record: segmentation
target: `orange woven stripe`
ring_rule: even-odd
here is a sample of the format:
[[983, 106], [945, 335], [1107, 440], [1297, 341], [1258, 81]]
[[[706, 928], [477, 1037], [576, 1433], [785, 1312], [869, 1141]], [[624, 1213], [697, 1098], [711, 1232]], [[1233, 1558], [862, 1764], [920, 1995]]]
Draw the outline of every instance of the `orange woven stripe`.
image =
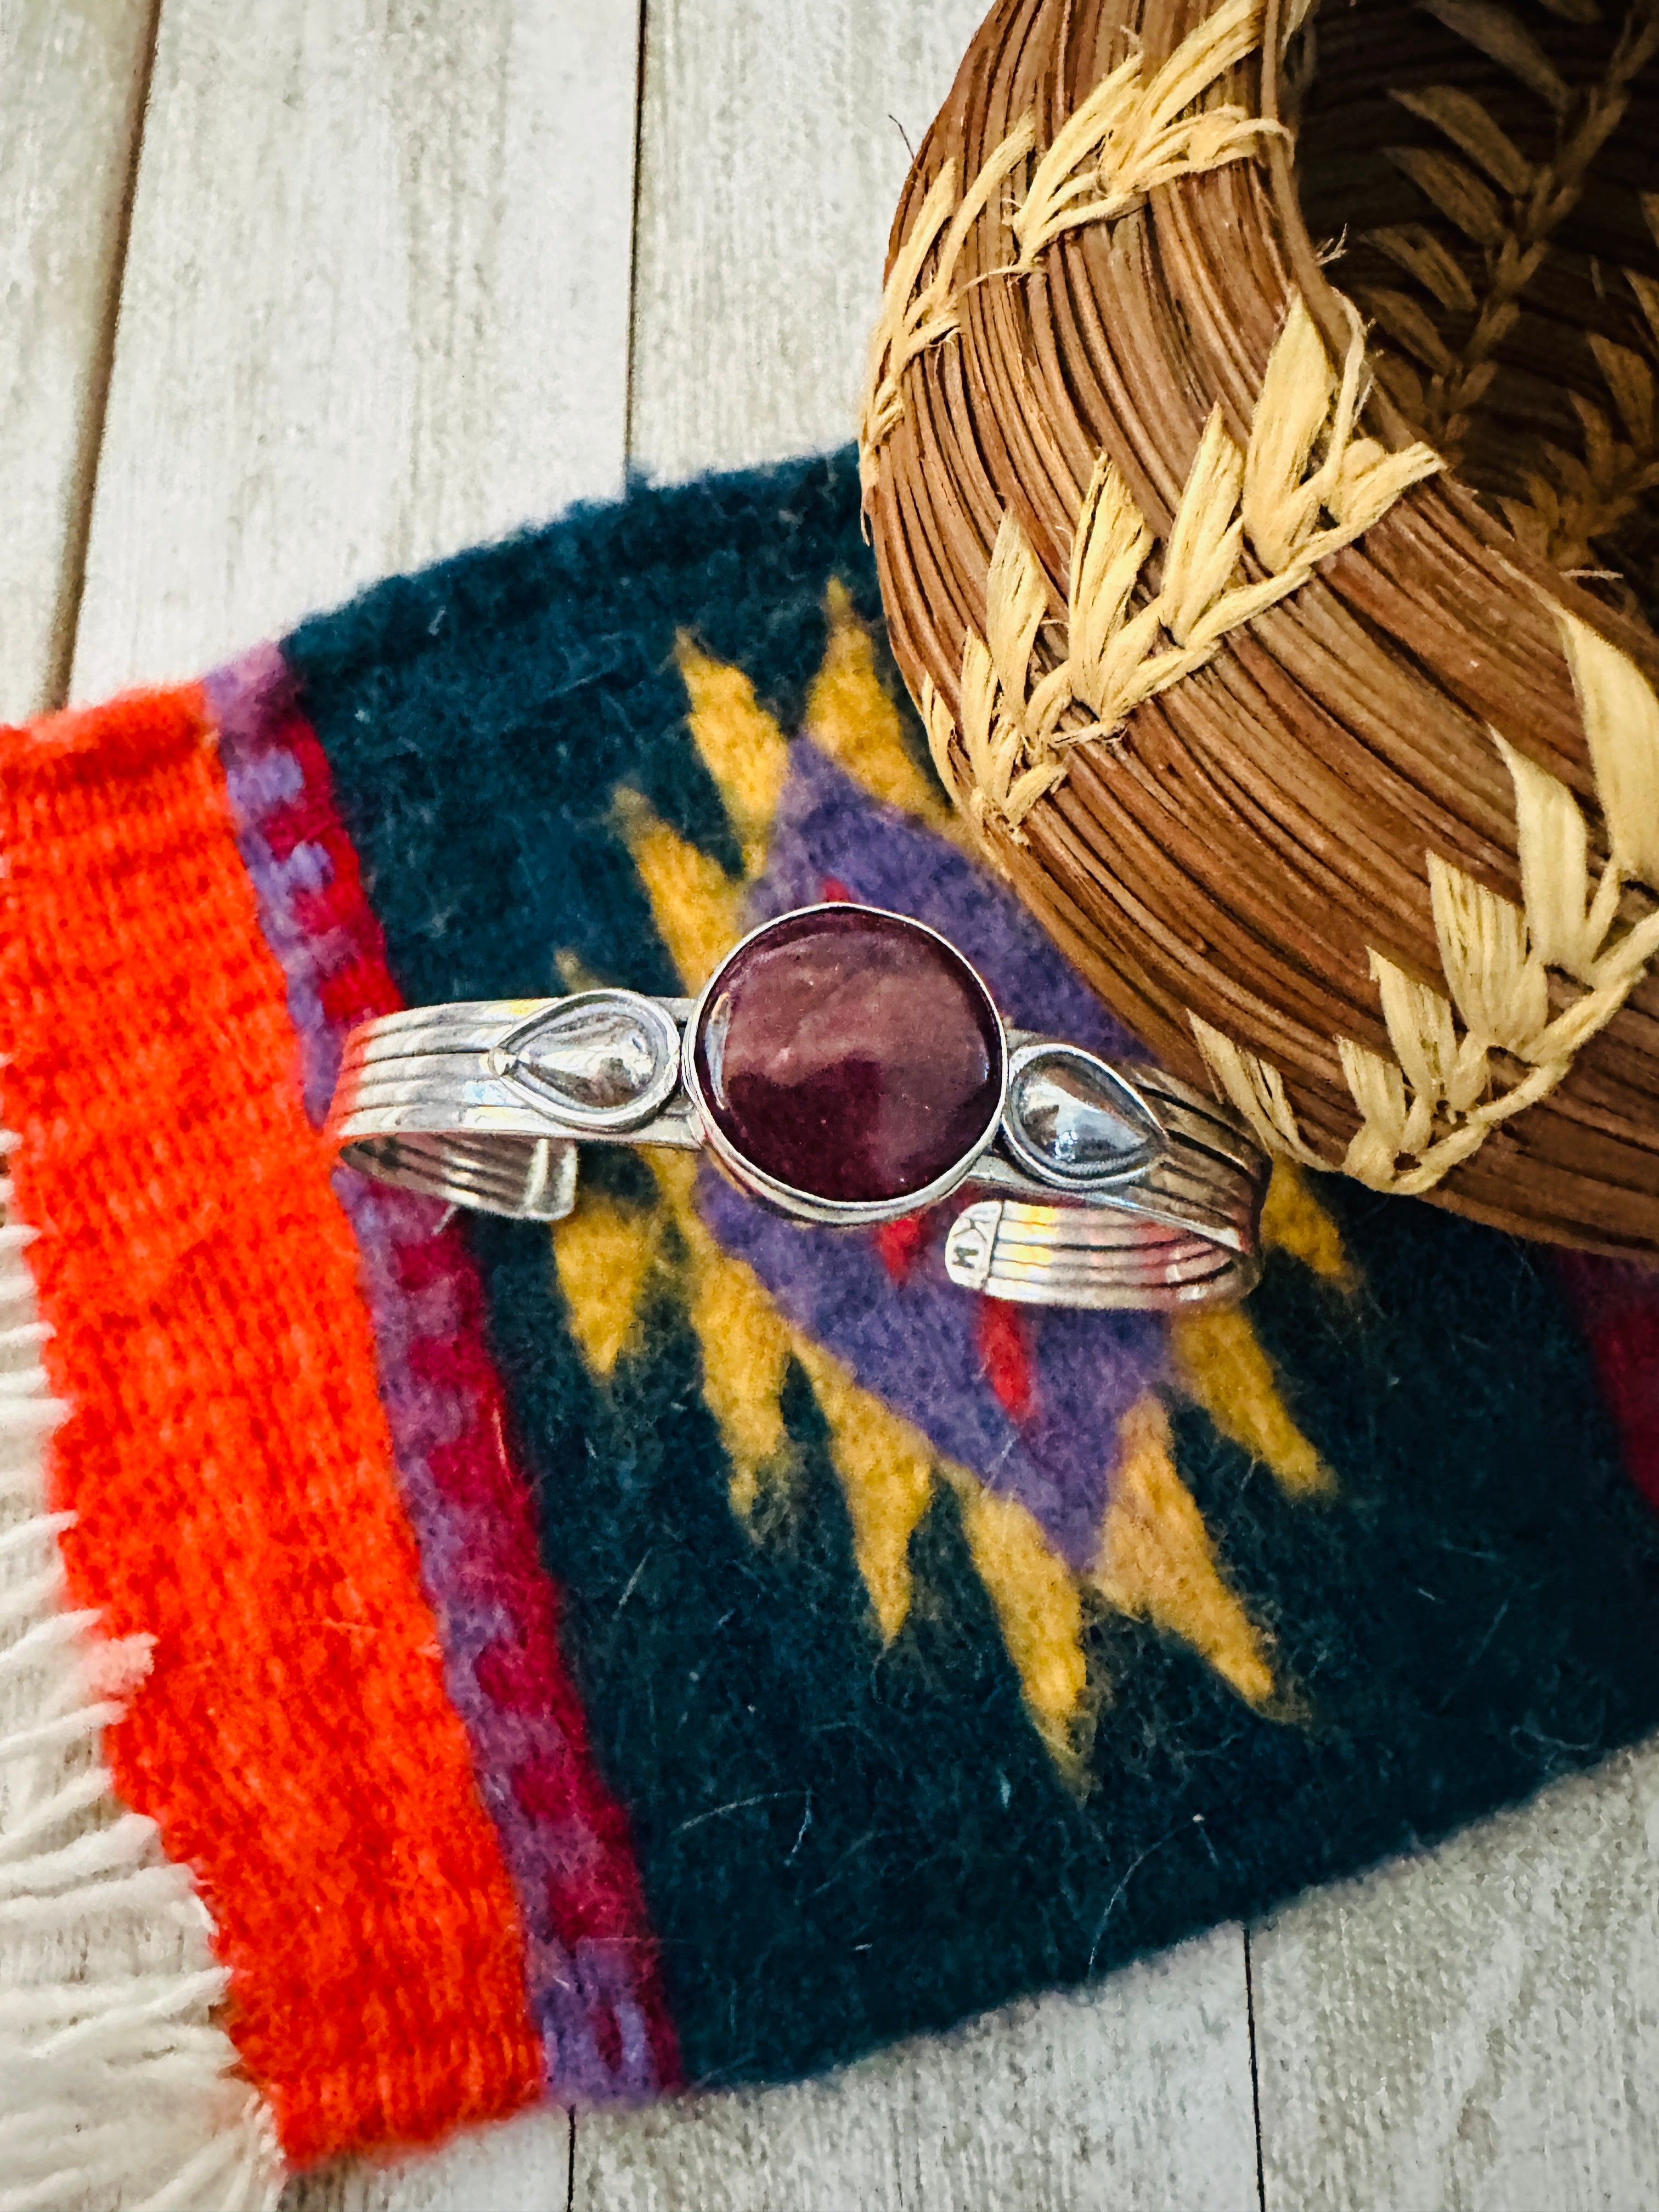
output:
[[138, 696], [0, 736], [0, 988], [4, 1121], [23, 1140], [13, 1164], [20, 1213], [42, 1232], [29, 1254], [54, 1337], [46, 1355], [54, 1389], [74, 1410], [55, 1442], [58, 1499], [82, 1516], [64, 1541], [76, 1602], [101, 1607], [110, 1633], [154, 1636], [154, 1668], [106, 1747], [123, 1797], [159, 1821], [168, 1852], [196, 1869], [234, 1978], [232, 2032], [297, 2164], [502, 2113], [539, 2094], [544, 2058], [526, 2009], [517, 1906], [441, 1675], [437, 1638], [398, 1494], [351, 1237], [300, 1102], [295, 1037], [233, 839], [202, 696], [195, 690]]

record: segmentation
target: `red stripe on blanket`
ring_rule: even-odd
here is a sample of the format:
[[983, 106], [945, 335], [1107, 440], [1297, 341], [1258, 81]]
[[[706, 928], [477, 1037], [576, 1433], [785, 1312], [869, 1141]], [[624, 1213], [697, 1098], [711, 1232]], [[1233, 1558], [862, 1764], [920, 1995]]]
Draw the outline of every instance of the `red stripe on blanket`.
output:
[[[598, 1773], [583, 1709], [559, 1651], [560, 1593], [543, 1566], [531, 1491], [502, 1382], [488, 1347], [484, 1286], [461, 1222], [444, 1206], [340, 1171], [334, 1182], [357, 1237], [362, 1279], [379, 1346], [381, 1387], [401, 1487], [447, 1658], [447, 1686], [469, 1735], [476, 1772], [514, 1880], [526, 1938], [526, 1977], [553, 2094], [576, 2101], [640, 2100], [678, 2079], [678, 2059], [625, 1815]], [[277, 649], [263, 646], [209, 679], [230, 809], [264, 932], [286, 975], [309, 1117], [321, 1120], [351, 1025], [402, 1006], [352, 843], [337, 810], [330, 768]]]
[[154, 1666], [106, 1747], [122, 1796], [157, 1820], [168, 1853], [195, 1870], [233, 1978], [229, 2027], [297, 2165], [354, 2147], [416, 2140], [519, 2106], [542, 2088], [542, 2047], [526, 2008], [520, 1916], [494, 1830], [479, 1800], [465, 1731], [445, 1692], [437, 1637], [396, 1483], [353, 1239], [302, 1105], [283, 979], [261, 938], [199, 692], [141, 695], [0, 738], [4, 1120], [22, 1140], [13, 1161], [17, 1212], [40, 1232], [29, 1255], [53, 1336], [46, 1354], [53, 1388], [71, 1410], [53, 1445], [55, 1501], [80, 1516], [63, 1540], [75, 1601], [100, 1608], [109, 1633], [154, 1638]]
[[1659, 1510], [1659, 1273], [1634, 1265], [1565, 1251], [1554, 1255], [1559, 1276], [1577, 1310], [1589, 1340], [1606, 1401], [1617, 1425], [1632, 1480], [1650, 1504]]

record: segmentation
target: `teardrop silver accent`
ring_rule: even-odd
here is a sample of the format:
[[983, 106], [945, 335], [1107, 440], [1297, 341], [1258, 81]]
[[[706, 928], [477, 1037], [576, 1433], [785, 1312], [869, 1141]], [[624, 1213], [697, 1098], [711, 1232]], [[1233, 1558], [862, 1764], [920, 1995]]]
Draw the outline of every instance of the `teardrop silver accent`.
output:
[[1047, 1042], [1023, 1048], [1012, 1058], [1003, 1130], [1009, 1148], [1023, 1164], [1049, 1184], [1081, 1188], [1134, 1177], [1165, 1147], [1164, 1132], [1144, 1097], [1115, 1069], [1081, 1048]]
[[659, 1002], [623, 990], [595, 990], [565, 999], [504, 1040], [491, 1056], [494, 1070], [552, 1106], [562, 1124], [596, 1133], [624, 1131], [647, 1121], [668, 1101], [678, 1081], [680, 1038], [678, 1024]]

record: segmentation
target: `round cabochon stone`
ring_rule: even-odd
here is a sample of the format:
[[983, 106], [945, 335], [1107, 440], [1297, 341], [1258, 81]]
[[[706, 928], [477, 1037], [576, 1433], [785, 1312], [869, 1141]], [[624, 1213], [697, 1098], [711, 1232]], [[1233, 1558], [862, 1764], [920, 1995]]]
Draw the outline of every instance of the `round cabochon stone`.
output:
[[975, 1149], [994, 1123], [1001, 1098], [1003, 1041], [996, 1011], [968, 963], [927, 931], [902, 918], [852, 904], [786, 915], [732, 955], [707, 999], [694, 1042], [694, 1065], [709, 1114], [730, 1146], [770, 1178], [819, 1199], [846, 1203], [890, 1201], [921, 1192]]

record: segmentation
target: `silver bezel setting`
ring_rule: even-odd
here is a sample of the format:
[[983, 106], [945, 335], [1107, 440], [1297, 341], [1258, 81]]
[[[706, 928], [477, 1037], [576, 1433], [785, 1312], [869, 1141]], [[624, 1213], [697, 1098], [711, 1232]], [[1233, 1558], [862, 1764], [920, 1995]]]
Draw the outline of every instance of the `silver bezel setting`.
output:
[[[538, 1103], [551, 1105], [563, 1124], [580, 1133], [594, 1136], [619, 1135], [638, 1129], [661, 1110], [679, 1087], [681, 1038], [678, 1024], [661, 1002], [623, 988], [599, 988], [564, 998], [528, 1019], [493, 1049], [489, 1058], [494, 1073], [528, 1091]], [[568, 1019], [573, 1012], [591, 1006], [621, 1006], [650, 1034], [656, 1063], [649, 1084], [633, 1097], [614, 1108], [589, 1108], [572, 1100], [521, 1057], [524, 1046], [538, 1034]]]
[[[1002, 1131], [1008, 1154], [1040, 1182], [1060, 1189], [1100, 1190], [1137, 1179], [1167, 1146], [1167, 1133], [1155, 1110], [1137, 1087], [1093, 1051], [1062, 1040], [1045, 1038], [1020, 1044], [1010, 1054]], [[1154, 1135], [1109, 1168], [1077, 1170], [1046, 1157], [1030, 1141], [1018, 1113], [1017, 1097], [1018, 1079], [1036, 1062], [1051, 1057], [1085, 1061], [1103, 1076], [1110, 1088], [1123, 1092], [1149, 1125]]]
[[[340, 1157], [380, 1179], [451, 1204], [520, 1219], [560, 1220], [575, 1203], [577, 1142], [708, 1152], [724, 1176], [769, 1211], [805, 1224], [858, 1230], [937, 1206], [965, 1184], [969, 1202], [946, 1234], [944, 1272], [963, 1290], [1032, 1305], [1107, 1310], [1200, 1310], [1246, 1293], [1260, 1273], [1260, 1218], [1269, 1162], [1237, 1113], [1159, 1069], [1139, 1062], [1120, 1068], [1080, 1045], [1008, 1026], [985, 980], [957, 945], [921, 921], [878, 907], [865, 911], [933, 939], [974, 981], [1000, 1055], [994, 1110], [978, 1139], [929, 1185], [892, 1200], [824, 1200], [765, 1173], [713, 1124], [695, 1063], [702, 1025], [733, 960], [787, 919], [846, 913], [846, 902], [825, 901], [762, 923], [727, 955], [696, 1001], [604, 988], [559, 1000], [496, 1000], [411, 1008], [362, 1023], [347, 1040], [324, 1135]], [[1015, 1078], [1051, 1050], [1099, 1067], [1111, 1090], [1130, 1092], [1161, 1140], [1079, 1173], [1030, 1141], [1013, 1107]], [[645, 1031], [655, 1059], [647, 1080], [620, 1104], [583, 1108], [520, 1056], [537, 1035], [585, 1004], [625, 1014]], [[562, 1066], [576, 1083], [605, 1075], [617, 1038], [604, 1025], [593, 1038], [574, 1041]]]
[[817, 914], [846, 914], [848, 902], [821, 902], [771, 918], [747, 933], [725, 957], [695, 1001], [684, 1027], [680, 1048], [680, 1079], [693, 1106], [708, 1151], [737, 1188], [787, 1217], [815, 1225], [841, 1227], [868, 1226], [898, 1218], [939, 1203], [967, 1181], [1004, 1128], [1012, 1058], [1006, 1027], [988, 986], [964, 955], [941, 933], [912, 917], [858, 901], [857, 910], [877, 915], [933, 940], [973, 981], [991, 1016], [1000, 1049], [996, 1103], [982, 1136], [945, 1171], [924, 1188], [893, 1199], [861, 1201], [830, 1200], [778, 1181], [742, 1154], [716, 1124], [696, 1068], [696, 1042], [702, 1021], [725, 975], [747, 948], [775, 927]]

